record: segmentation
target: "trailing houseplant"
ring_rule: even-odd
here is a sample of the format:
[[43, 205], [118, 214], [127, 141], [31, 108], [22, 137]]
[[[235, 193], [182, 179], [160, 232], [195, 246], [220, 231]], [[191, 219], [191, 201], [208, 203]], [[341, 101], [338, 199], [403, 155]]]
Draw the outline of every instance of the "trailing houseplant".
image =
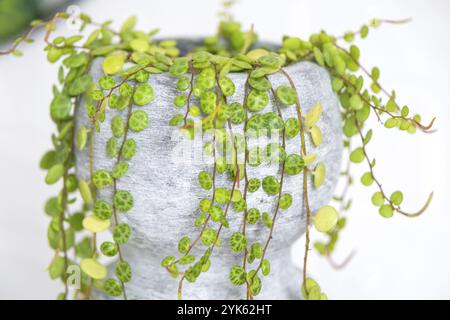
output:
[[[375, 117], [382, 126], [413, 134], [418, 130], [428, 133], [435, 121], [423, 125], [420, 115], [411, 115], [408, 107], [399, 105], [394, 91], [390, 92], [381, 85], [379, 68], [366, 69], [359, 62], [360, 52], [353, 40], [366, 38], [371, 30], [385, 23], [401, 23], [405, 21], [374, 19], [357, 31], [335, 36], [322, 31], [305, 39], [286, 35], [277, 49], [260, 46], [253, 28], [245, 32], [239, 23], [226, 14], [222, 18], [217, 35], [203, 39], [201, 45], [182, 53], [174, 40], [153, 40], [157, 30], [146, 32], [135, 29], [136, 19], [132, 17], [125, 21], [119, 30], [113, 30], [110, 22], [98, 23], [82, 12], [75, 17], [66, 13], [58, 13], [48, 21], [33, 21], [31, 30], [23, 37], [18, 38], [10, 49], [0, 53], [20, 56], [19, 45], [30, 41], [33, 30], [44, 27], [47, 58], [52, 64], [61, 61], [58, 76], [59, 86], [53, 86], [54, 98], [50, 106], [50, 115], [58, 130], [52, 137], [53, 149], [45, 153], [40, 163], [41, 168], [47, 170], [45, 182], [49, 184], [61, 183], [61, 191], [45, 203], [45, 211], [51, 218], [48, 230], [48, 241], [55, 254], [49, 266], [50, 277], [63, 280], [65, 289], [58, 298], [69, 299], [69, 285], [79, 281], [74, 297], [89, 299], [95, 287], [111, 296], [127, 298], [127, 283], [132, 279], [132, 267], [123, 256], [123, 250], [132, 235], [129, 225], [120, 216], [132, 209], [136, 201], [129, 190], [119, 190], [117, 183], [129, 174], [130, 161], [139, 150], [136, 140], [128, 137], [130, 132], [137, 134], [149, 128], [149, 115], [140, 106], [148, 105], [160, 94], [148, 82], [149, 77], [168, 72], [173, 78], [173, 85], [179, 93], [172, 102], [181, 111], [166, 121], [182, 133], [186, 139], [195, 139], [197, 130], [213, 137], [202, 148], [212, 161], [209, 171], [193, 172], [200, 186], [211, 195], [199, 201], [197, 219], [192, 222], [197, 229], [196, 234], [184, 236], [173, 243], [179, 254], [162, 257], [161, 266], [178, 281], [178, 298], [183, 298], [183, 281], [194, 282], [209, 269], [211, 256], [221, 243], [221, 230], [229, 227], [228, 214], [231, 210], [241, 214], [242, 226], [233, 232], [228, 244], [231, 251], [242, 255], [242, 264], [232, 266], [228, 274], [231, 284], [245, 288], [244, 298], [252, 299], [260, 293], [264, 278], [271, 270], [267, 256], [279, 212], [291, 208], [293, 196], [282, 188], [285, 176], [301, 176], [302, 207], [306, 214], [306, 235], [302, 274], [303, 284], [299, 288], [305, 299], [327, 299], [318, 283], [308, 276], [308, 254], [310, 250], [310, 226], [330, 237], [327, 243], [318, 242], [313, 245], [321, 255], [330, 256], [345, 222], [344, 212], [350, 205], [345, 192], [334, 199], [341, 203], [340, 213], [329, 204], [312, 213], [310, 206], [310, 188], [320, 189], [327, 178], [326, 167], [312, 150], [307, 149], [308, 143], [316, 147], [321, 146], [323, 129], [317, 126], [324, 110], [319, 100], [308, 112], [304, 112], [297, 87], [286, 68], [294, 63], [309, 61], [318, 64], [328, 71], [333, 89], [340, 101], [344, 144], [349, 154], [349, 163], [367, 163], [368, 170], [360, 179], [364, 186], [376, 185], [377, 190], [370, 198], [382, 217], [389, 218], [396, 214], [414, 218], [423, 213], [432, 199], [432, 192], [421, 210], [411, 213], [402, 209], [403, 195], [401, 191], [387, 192], [375, 172], [376, 163], [366, 149], [374, 132], [365, 125], [368, 117]], [[111, 168], [95, 170], [93, 153], [96, 135], [108, 117], [111, 134], [104, 151], [114, 164]], [[262, 189], [273, 202], [274, 212], [262, 212], [247, 205], [247, 195]], [[269, 236], [251, 244], [247, 241], [246, 226], [261, 221], [269, 229]], [[249, 177], [246, 170], [267, 161], [275, 162], [279, 167], [277, 175]], [[51, 37], [59, 20], [79, 23], [79, 35]], [[237, 88], [230, 75], [237, 72], [246, 74], [242, 103], [228, 103]], [[75, 173], [77, 154], [83, 151], [88, 153], [89, 178], [81, 179]], [[248, 139], [263, 137], [278, 137], [279, 142], [270, 144], [267, 149], [249, 148]], [[115, 276], [107, 279], [107, 268], [98, 260], [102, 257], [116, 257]], [[90, 126], [77, 125], [77, 111], [84, 105], [90, 121]], [[91, 64], [100, 58], [103, 74], [96, 82], [90, 73]], [[269, 78], [276, 73], [283, 76], [288, 84], [275, 87]], [[229, 187], [216, 186], [217, 175], [228, 175]], [[112, 228], [111, 240], [100, 242], [97, 235]], [[297, 143], [297, 152], [288, 153], [285, 147], [288, 139]], [[297, 116], [285, 119], [281, 111], [291, 107]], [[348, 186], [353, 182], [348, 166], [342, 174]], [[110, 202], [98, 196], [104, 189], [112, 193]], [[275, 113], [264, 110], [271, 99], [276, 103]], [[192, 249], [202, 247], [202, 254], [194, 257]], [[235, 125], [243, 125], [244, 133], [236, 132]], [[86, 27], [94, 29], [84, 37]]]

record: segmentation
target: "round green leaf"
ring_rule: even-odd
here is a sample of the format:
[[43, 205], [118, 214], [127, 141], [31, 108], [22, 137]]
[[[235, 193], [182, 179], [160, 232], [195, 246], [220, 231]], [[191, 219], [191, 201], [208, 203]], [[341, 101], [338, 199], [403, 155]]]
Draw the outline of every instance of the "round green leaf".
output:
[[186, 237], [181, 238], [178, 244], [178, 249], [180, 253], [185, 254], [189, 250], [190, 246], [190, 241], [189, 237], [185, 236]]
[[117, 297], [121, 295], [122, 293], [122, 287], [120, 283], [117, 280], [113, 279], [108, 279], [104, 282], [103, 286], [104, 292], [113, 297]]
[[279, 204], [280, 208], [285, 210], [289, 208], [292, 204], [292, 198], [291, 194], [287, 193], [283, 193], [285, 194], [282, 194], [279, 200]]
[[391, 194], [390, 199], [391, 200], [393, 204], [398, 206], [402, 203], [403, 199], [403, 195], [401, 191], [396, 191]]
[[303, 158], [300, 155], [296, 154], [292, 154], [288, 156], [287, 157], [285, 161], [285, 170], [287, 174], [292, 176], [298, 174], [304, 169], [305, 165]]
[[149, 122], [147, 113], [143, 110], [139, 110], [132, 112], [132, 113], [129, 119], [129, 126], [132, 131], [136, 132], [140, 132], [147, 128]]
[[208, 190], [212, 188], [213, 181], [211, 176], [208, 172], [204, 171], [201, 171], [198, 175], [198, 180], [200, 185], [203, 189]]
[[391, 218], [393, 215], [393, 209], [391, 205], [387, 204], [384, 204], [386, 205], [382, 205], [379, 209], [379, 212], [382, 217], [387, 218]]
[[253, 112], [257, 112], [262, 110], [268, 105], [269, 101], [269, 97], [266, 91], [251, 90], [251, 91], [247, 98], [247, 106], [249, 110]]
[[371, 199], [372, 203], [376, 206], [382, 206], [384, 204], [384, 200], [385, 200], [382, 193], [381, 192], [377, 192], [375, 193], [374, 193]]
[[116, 244], [108, 241], [104, 242], [103, 242], [100, 247], [100, 250], [104, 255], [108, 257], [112, 257], [116, 255], [118, 253], [118, 249]]
[[102, 70], [103, 68], [104, 73], [108, 75], [115, 74], [121, 71], [123, 67], [125, 61], [123, 56], [121, 55], [113, 55], [105, 58], [102, 65]]
[[241, 252], [246, 247], [247, 243], [246, 237], [240, 232], [234, 232], [230, 238], [230, 247], [233, 252]]
[[267, 259], [263, 259], [262, 262], [261, 266], [261, 270], [263, 275], [266, 276], [270, 273], [270, 263]]
[[338, 213], [334, 207], [330, 206], [325, 206], [320, 209], [317, 212], [313, 219], [316, 229], [320, 232], [327, 232], [333, 229], [336, 225], [338, 221]]
[[314, 170], [314, 185], [317, 189], [318, 188], [324, 184], [326, 176], [326, 168], [325, 164], [321, 162], [322, 163], [318, 163]]
[[58, 94], [53, 100], [50, 107], [50, 111], [52, 119], [56, 120], [63, 120], [69, 117], [72, 105], [69, 97], [65, 95], [61, 94]]
[[129, 225], [123, 223], [116, 226], [113, 231], [113, 238], [116, 243], [120, 245], [127, 243], [131, 235], [131, 230], [129, 226]]
[[359, 147], [357, 148], [351, 152], [350, 156], [350, 160], [355, 163], [361, 163], [364, 159], [365, 158], [364, 149], [361, 147]]
[[95, 259], [87, 258], [89, 259], [84, 259], [80, 262], [80, 266], [83, 272], [85, 273], [92, 278], [97, 280], [105, 278], [107, 274], [107, 270], [105, 266], [104, 266], [96, 260]]
[[117, 264], [115, 269], [116, 275], [119, 279], [120, 280], [125, 283], [131, 281], [132, 275], [131, 267], [128, 262], [124, 261], [119, 261]]
[[122, 154], [124, 158], [124, 159], [129, 160], [136, 154], [136, 150], [137, 148], [136, 141], [133, 139], [127, 139], [123, 145]]
[[122, 212], [126, 212], [130, 210], [133, 206], [134, 202], [133, 198], [130, 192], [125, 190], [120, 190], [119, 192], [118, 190], [114, 196], [114, 205], [118, 210]]
[[103, 169], [95, 171], [95, 172], [92, 180], [96, 188], [100, 189], [105, 188], [111, 185], [112, 185], [113, 181], [111, 176], [109, 172]]
[[257, 223], [260, 217], [260, 211], [256, 208], [252, 208], [248, 210], [247, 215], [247, 220], [249, 224], [253, 224]]
[[54, 164], [49, 170], [46, 176], [45, 180], [46, 184], [53, 184], [57, 182], [64, 174], [64, 166], [61, 164]]
[[370, 186], [373, 182], [374, 181], [371, 173], [369, 172], [365, 172], [361, 177], [361, 183], [365, 186]]
[[103, 200], [97, 200], [94, 205], [94, 213], [96, 217], [102, 220], [104, 220], [108, 219], [112, 216], [113, 210], [112, 206], [107, 202]]
[[274, 195], [278, 193], [280, 189], [280, 185], [276, 177], [272, 176], [268, 176], [263, 179], [262, 184], [263, 190], [269, 195]]
[[243, 267], [239, 265], [235, 265], [231, 268], [229, 277], [232, 284], [238, 286], [243, 285], [246, 281], [246, 273]]
[[140, 84], [136, 89], [133, 96], [134, 103], [139, 106], [142, 106], [147, 104], [153, 100], [154, 98], [154, 91], [151, 85], [144, 83], [145, 84]]
[[276, 90], [276, 94], [278, 98], [283, 105], [288, 106], [295, 104], [297, 100], [297, 96], [295, 91], [292, 87], [281, 85], [283, 86], [279, 86]]

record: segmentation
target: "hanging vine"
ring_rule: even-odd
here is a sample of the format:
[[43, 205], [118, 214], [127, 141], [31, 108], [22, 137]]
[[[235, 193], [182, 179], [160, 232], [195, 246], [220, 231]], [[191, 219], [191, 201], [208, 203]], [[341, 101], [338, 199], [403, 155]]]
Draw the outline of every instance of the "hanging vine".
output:
[[[298, 90], [302, 83], [296, 83], [284, 67], [303, 61], [311, 61], [324, 67], [330, 74], [332, 87], [341, 104], [342, 126], [350, 163], [367, 163], [369, 169], [360, 179], [364, 186], [375, 184], [378, 190], [371, 199], [382, 217], [389, 218], [397, 213], [407, 217], [417, 217], [426, 210], [432, 198], [432, 192], [422, 209], [412, 213], [403, 210], [403, 192], [394, 190], [390, 195], [375, 174], [375, 160], [369, 156], [367, 148], [374, 130], [366, 130], [366, 120], [373, 115], [387, 129], [395, 128], [413, 135], [416, 131], [431, 132], [435, 119], [424, 125], [419, 115], [411, 115], [408, 105], [400, 107], [395, 91], [389, 91], [381, 85], [379, 67], [368, 69], [360, 64], [360, 49], [353, 43], [357, 37], [365, 39], [371, 30], [385, 23], [403, 23], [407, 21], [375, 19], [355, 32], [348, 32], [341, 36], [333, 36], [323, 31], [312, 35], [308, 40], [285, 36], [277, 52], [258, 47], [255, 30], [244, 31], [227, 10], [221, 13], [218, 35], [205, 38], [203, 44], [182, 56], [174, 40], [153, 40], [156, 31], [140, 31], [135, 29], [136, 17], [130, 17], [119, 30], [112, 30], [109, 22], [97, 23], [84, 13], [79, 16], [82, 22], [78, 35], [51, 38], [58, 21], [69, 19], [67, 13], [58, 13], [48, 21], [33, 21], [29, 32], [15, 41], [11, 48], [0, 54], [21, 56], [20, 45], [32, 42], [31, 36], [37, 28], [44, 28], [47, 58], [51, 64], [62, 60], [58, 75], [59, 86], [54, 86], [50, 114], [58, 132], [52, 136], [53, 149], [45, 153], [40, 163], [41, 168], [48, 171], [44, 182], [51, 184], [62, 182], [60, 192], [45, 203], [45, 211], [51, 218], [48, 230], [48, 241], [55, 253], [49, 267], [51, 279], [61, 278], [65, 287], [59, 298], [68, 300], [70, 291], [67, 272], [70, 266], [79, 266], [81, 270], [81, 285], [75, 292], [75, 298], [90, 299], [94, 286], [111, 296], [127, 298], [127, 283], [132, 279], [132, 266], [125, 260], [123, 249], [132, 236], [130, 226], [121, 218], [135, 206], [131, 191], [119, 189], [118, 181], [126, 176], [139, 147], [129, 132], [140, 133], [150, 126], [148, 114], [140, 107], [152, 103], [156, 94], [148, 81], [149, 77], [162, 73], [171, 73], [179, 94], [173, 99], [173, 106], [181, 112], [167, 120], [169, 125], [179, 128], [187, 139], [194, 139], [197, 127], [209, 139], [203, 146], [204, 156], [213, 158], [212, 168], [198, 173], [198, 181], [206, 196], [199, 201], [195, 236], [184, 235], [178, 242], [179, 257], [169, 256], [163, 258], [161, 264], [173, 277], [178, 277], [178, 298], [183, 299], [183, 281], [193, 282], [211, 266], [210, 258], [216, 246], [222, 246], [221, 230], [231, 227], [227, 218], [230, 210], [243, 215], [241, 228], [233, 231], [228, 244], [233, 253], [242, 255], [242, 263], [232, 266], [228, 275], [232, 285], [244, 287], [243, 298], [252, 299], [260, 293], [263, 283], [260, 274], [265, 278], [271, 270], [267, 254], [280, 210], [288, 210], [295, 199], [283, 189], [284, 178], [297, 175], [302, 180], [302, 209], [305, 214], [306, 236], [301, 290], [305, 299], [327, 299], [316, 280], [307, 277], [311, 225], [329, 237], [328, 243], [316, 242], [314, 246], [320, 254], [331, 258], [339, 233], [347, 222], [332, 205], [327, 205], [312, 213], [309, 193], [311, 188], [321, 188], [326, 178], [326, 166], [313, 151], [322, 144], [322, 130], [317, 124], [323, 111], [320, 100], [307, 113], [303, 110]], [[109, 168], [94, 162], [95, 135], [105, 128], [105, 120], [109, 122], [112, 135], [107, 142], [105, 153], [115, 164]], [[261, 188], [273, 202], [273, 212], [261, 212], [259, 208], [249, 206], [248, 196]], [[269, 229], [267, 238], [251, 244], [248, 239], [248, 226], [261, 221]], [[264, 162], [280, 165], [277, 175], [260, 177], [249, 175], [248, 168], [258, 166]], [[82, 179], [75, 175], [76, 152], [88, 152], [89, 177]], [[348, 166], [342, 174], [346, 181], [343, 193], [335, 198], [342, 213], [351, 206], [346, 194], [353, 180]], [[238, 88], [228, 75], [235, 72], [246, 73], [242, 102], [228, 102]], [[269, 144], [264, 148], [251, 146], [251, 138], [277, 136], [282, 142]], [[107, 269], [100, 261], [101, 256], [116, 257], [115, 278], [107, 278]], [[89, 72], [92, 61], [101, 58], [103, 75], [95, 82]], [[273, 89], [269, 76], [278, 73], [286, 79], [287, 84]], [[298, 138], [298, 153], [286, 154], [286, 139]], [[74, 125], [81, 112], [86, 112], [92, 125], [88, 128]], [[98, 244], [98, 234], [112, 228], [111, 239]], [[284, 119], [283, 108], [295, 108], [296, 117]], [[218, 185], [217, 175], [227, 175], [228, 185]], [[97, 196], [104, 190], [109, 190], [112, 195], [109, 201]], [[276, 110], [265, 112], [271, 95]], [[202, 255], [195, 257], [193, 249], [201, 246]], [[94, 28], [86, 37], [85, 28]], [[244, 128], [242, 133], [235, 127], [242, 124]], [[225, 1], [225, 9], [234, 1]], [[359, 141], [355, 148], [353, 138]], [[306, 149], [309, 142], [313, 150]]]

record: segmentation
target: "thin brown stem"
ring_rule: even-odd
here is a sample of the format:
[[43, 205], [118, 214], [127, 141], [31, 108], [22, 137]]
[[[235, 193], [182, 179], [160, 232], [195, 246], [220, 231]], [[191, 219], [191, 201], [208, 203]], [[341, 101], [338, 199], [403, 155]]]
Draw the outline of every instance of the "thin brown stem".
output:
[[[123, 151], [124, 146], [127, 140], [129, 129], [129, 122], [132, 112], [133, 104], [131, 100], [130, 100], [127, 113], [127, 118], [125, 122], [124, 135], [117, 156], [116, 161], [116, 165], [120, 163]], [[113, 201], [113, 214], [114, 224], [117, 226], [119, 223], [119, 221], [116, 207]], [[121, 246], [116, 241], [117, 250], [118, 248], [119, 260], [121, 262], [125, 262], [123, 255]], [[120, 278], [119, 280], [122, 286], [123, 296], [124, 300], [128, 300], [126, 291], [125, 284]], [[117, 194], [117, 179], [113, 177], [113, 195]], [[136, 89], [136, 84], [133, 88], [133, 94]]]
[[[305, 240], [305, 251], [303, 261], [303, 283], [306, 284], [307, 274], [307, 268], [308, 256], [310, 248], [310, 232], [309, 228], [311, 223], [311, 219], [312, 213], [309, 205], [308, 186], [308, 169], [309, 168], [305, 167], [303, 173], [303, 201], [306, 213]], [[300, 152], [301, 155], [307, 155], [306, 145], [305, 130], [302, 120], [303, 117], [302, 112], [302, 108], [300, 102], [298, 93], [295, 84], [289, 74], [283, 69], [279, 70], [281, 71], [289, 81], [290, 85], [295, 92], [297, 97], [295, 105], [296, 105], [296, 109], [300, 130], [301, 149]], [[307, 290], [306, 287], [305, 285], [305, 290]]]
[[[280, 181], [280, 188], [278, 194], [277, 202], [272, 220], [272, 222], [267, 239], [263, 248], [263, 252], [259, 263], [256, 269], [253, 277], [256, 275], [262, 267], [262, 264], [265, 258], [267, 250], [272, 239], [275, 225], [279, 210], [280, 206], [280, 201], [283, 189], [285, 173], [285, 161], [283, 160], [281, 164]], [[271, 89], [272, 94], [275, 100], [275, 103], [279, 117], [283, 120], [281, 109], [276, 95], [273, 89]], [[284, 150], [286, 147], [286, 137], [285, 128], [283, 127], [281, 136], [282, 138], [282, 146]]]
[[62, 201], [62, 208], [59, 219], [59, 226], [61, 234], [62, 243], [62, 247], [64, 260], [64, 272], [63, 276], [64, 286], [64, 300], [66, 300], [68, 295], [68, 285], [66, 277], [65, 278], [66, 274], [69, 264], [68, 265], [67, 244], [66, 234], [64, 226], [65, 214], [67, 204], [67, 189], [66, 184], [68, 175], [68, 171], [66, 170], [63, 177]]
[[[212, 139], [213, 147], [212, 151], [213, 153], [213, 162], [214, 160], [212, 179], [212, 187], [211, 206], [213, 206], [215, 200], [216, 186], [216, 181], [217, 163], [215, 141], [216, 133], [215, 135], [215, 131]], [[201, 238], [202, 233], [206, 229], [209, 219], [210, 221], [211, 216], [209, 213], [204, 223], [201, 231], [196, 238], [190, 245], [187, 251], [184, 255], [185, 257], [192, 250]], [[218, 114], [217, 110], [220, 108], [221, 104], [222, 95], [218, 95], [222, 91], [219, 91], [217, 95], [216, 105], [216, 109], [214, 112], [214, 128], [216, 128], [217, 122], [217, 114]], [[183, 273], [179, 281], [178, 292], [178, 296], [181, 301], [182, 295], [182, 283], [185, 277], [185, 273]], [[216, 81], [218, 81], [217, 76], [217, 69], [216, 65], [213, 65], [215, 73]], [[221, 223], [217, 234], [216, 241], [219, 234], [223, 224]], [[213, 243], [212, 249], [214, 249], [216, 242]], [[177, 263], [181, 258], [173, 262]], [[217, 85], [219, 87], [218, 91], [221, 88]]]
[[413, 118], [408, 118], [404, 117], [401, 115], [396, 115], [389, 111], [380, 107], [375, 105], [357, 90], [357, 87], [346, 78], [344, 76], [340, 76], [341, 79], [345, 82], [350, 85], [356, 90], [359, 92], [357, 93], [363, 101], [373, 109], [377, 115], [378, 116], [377, 112], [384, 113], [388, 114], [391, 118], [398, 119], [402, 119], [407, 121], [411, 123], [417, 128], [421, 130], [426, 133], [432, 128], [436, 119], [435, 116], [428, 125], [424, 125], [419, 122]]
[[335, 262], [332, 256], [331, 257], [331, 253], [327, 252], [326, 255], [327, 260], [332, 267], [336, 270], [341, 270], [347, 266], [351, 261], [355, 255], [357, 251], [353, 251], [340, 263]]
[[433, 197], [433, 192], [430, 193], [426, 202], [422, 208], [416, 212], [412, 213], [404, 212], [406, 211], [401, 210], [399, 206], [395, 205], [391, 199], [387, 196], [380, 182], [376, 177], [374, 173], [374, 167], [367, 152], [364, 142], [364, 138], [361, 127], [358, 120], [355, 118], [355, 123], [358, 130], [359, 135], [362, 142], [362, 147], [361, 147], [363, 151], [364, 157], [367, 163], [373, 180], [377, 185], [379, 190], [383, 197], [395, 211], [405, 216], [410, 217], [417, 217], [424, 213], [430, 204]]
[[[246, 204], [244, 210], [242, 230], [242, 234], [246, 237], [246, 230], [248, 214], [247, 202], [248, 184], [248, 176], [247, 172], [248, 154], [247, 139], [245, 136], [244, 164], [244, 190], [243, 199]], [[244, 131], [247, 127], [248, 120], [248, 116], [249, 110], [248, 112], [247, 102], [249, 91], [249, 84], [250, 72], [247, 76], [244, 86], [244, 92], [243, 105], [246, 115], [244, 125]], [[247, 268], [246, 262], [248, 254], [248, 250], [245, 246], [242, 265], [246, 273], [246, 266]], [[251, 295], [249, 283], [246, 278], [246, 299], [248, 300], [252, 298]], [[239, 167], [236, 160], [237, 174], [239, 180], [240, 178]]]
[[180, 279], [178, 286], [178, 300], [182, 300], [182, 294], [183, 282], [185, 278], [185, 273], [183, 273]]
[[193, 85], [194, 79], [195, 71], [192, 64], [192, 60], [190, 60], [189, 63], [189, 69], [191, 74], [190, 81], [190, 86], [189, 91], [187, 97], [187, 106], [185, 114], [183, 120], [185, 128], [187, 125], [187, 118], [190, 110], [190, 106], [191, 98], [193, 92], [193, 88], [194, 84]]
[[[91, 124], [90, 136], [89, 147], [89, 178], [90, 182], [92, 182], [94, 174], [94, 153], [95, 131], [95, 121], [96, 120], [92, 119]], [[96, 256], [97, 252], [97, 248], [96, 233], [93, 233], [92, 238], [92, 255], [93, 259]], [[92, 292], [93, 282], [93, 278], [89, 278], [89, 283], [86, 294], [86, 299], [90, 299]], [[93, 199], [95, 202], [96, 196], [96, 192], [94, 184], [93, 186], [94, 190], [93, 195]]]
[[[389, 19], [378, 19], [382, 25], [384, 23], [387, 24], [404, 24], [408, 23], [412, 21], [412, 18], [408, 18], [404, 19], [395, 20]], [[345, 38], [345, 33], [344, 35], [338, 36], [336, 38], [337, 40], [341, 40]], [[359, 35], [361, 34], [361, 30], [356, 30], [358, 31], [351, 32], [355, 35]]]
[[36, 30], [44, 26], [47, 26], [47, 30], [44, 37], [44, 41], [48, 44], [52, 45], [49, 41], [49, 37], [52, 31], [52, 27], [54, 24], [57, 18], [59, 17], [60, 13], [56, 13], [51, 19], [47, 21], [43, 21], [32, 27], [21, 37], [19, 38], [20, 40], [14, 42], [12, 47], [10, 48], [5, 51], [0, 51], [0, 55], [8, 55], [16, 51], [19, 46], [22, 42], [26, 41], [31, 38], [30, 37]]
[[106, 100], [110, 98], [114, 91], [136, 74], [140, 71], [142, 70], [153, 65], [149, 64], [141, 67], [128, 74], [126, 74], [120, 82], [112, 87], [108, 92], [106, 96], [105, 96], [97, 102], [95, 115], [93, 116], [93, 120], [96, 121], [101, 113], [105, 110], [106, 106]]
[[[386, 96], [394, 102], [398, 110], [400, 110], [399, 106], [391, 94], [380, 84], [378, 80], [373, 79], [371, 74], [363, 65], [359, 63], [359, 61], [352, 56], [346, 49], [341, 47], [336, 44], [337, 49], [338, 48], [347, 54], [359, 67], [367, 76], [371, 78], [374, 83], [379, 87]], [[432, 128], [434, 122], [436, 118], [433, 118], [429, 125], [427, 126], [424, 125], [412, 118], [410, 118], [406, 119], [405, 117], [401, 116], [396, 116], [386, 110], [384, 110], [380, 108], [375, 106], [370, 107], [374, 108], [380, 112], [384, 112], [388, 114], [393, 118], [400, 118], [405, 119], [414, 123], [414, 125], [424, 131], [427, 131]], [[367, 103], [367, 99], [364, 98], [366, 101]]]

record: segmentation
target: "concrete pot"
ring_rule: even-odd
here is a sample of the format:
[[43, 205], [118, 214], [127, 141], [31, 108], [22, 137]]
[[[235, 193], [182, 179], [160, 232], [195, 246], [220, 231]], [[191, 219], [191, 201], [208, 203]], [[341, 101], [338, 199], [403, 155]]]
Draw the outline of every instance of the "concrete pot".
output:
[[[200, 229], [194, 227], [194, 220], [199, 215], [198, 204], [199, 200], [212, 194], [201, 189], [197, 182], [197, 174], [202, 170], [211, 171], [212, 167], [204, 162], [196, 163], [181, 163], [177, 151], [183, 144], [190, 143], [175, 128], [168, 125], [168, 119], [181, 111], [173, 105], [173, 99], [178, 93], [175, 86], [176, 79], [169, 74], [151, 75], [148, 83], [154, 87], [155, 98], [149, 105], [138, 107], [148, 112], [150, 123], [149, 128], [139, 133], [129, 132], [129, 137], [137, 140], [138, 152], [130, 162], [129, 174], [118, 181], [118, 190], [129, 190], [134, 195], [134, 207], [129, 213], [119, 215], [120, 220], [129, 224], [133, 230], [130, 242], [122, 247], [125, 259], [131, 264], [133, 271], [133, 280], [125, 285], [129, 299], [176, 299], [178, 280], [171, 277], [160, 265], [161, 259], [168, 255], [177, 255], [177, 242], [184, 234], [193, 237], [198, 235]], [[323, 133], [323, 144], [315, 149], [308, 138], [307, 151], [317, 153], [317, 161], [325, 162], [327, 169], [326, 183], [316, 190], [309, 180], [310, 204], [313, 212], [329, 202], [339, 176], [343, 146], [339, 103], [331, 88], [329, 75], [326, 70], [313, 63], [301, 62], [285, 68], [295, 82], [304, 113], [317, 103], [321, 103], [324, 111], [318, 124]], [[283, 190], [292, 194], [294, 201], [290, 209], [279, 213], [267, 256], [271, 263], [271, 274], [267, 277], [262, 277], [263, 287], [258, 299], [300, 299], [301, 271], [293, 266], [291, 259], [291, 244], [305, 232], [305, 212], [302, 206], [302, 174], [295, 176], [286, 176]], [[234, 212], [231, 208], [228, 214], [230, 229], [223, 229], [221, 234], [223, 246], [215, 249], [211, 259], [210, 271], [202, 274], [195, 283], [184, 282], [183, 299], [245, 299], [245, 286], [235, 287], [229, 282], [229, 268], [242, 262], [242, 254], [232, 254], [228, 246], [228, 240], [232, 232], [240, 229], [244, 214]], [[116, 161], [105, 156], [106, 141], [111, 137], [110, 120], [118, 111], [108, 110], [105, 121], [101, 126], [101, 132], [95, 135], [94, 152], [95, 169], [111, 170]], [[248, 205], [273, 214], [276, 197], [268, 197], [261, 189], [248, 195]], [[260, 220], [257, 224], [247, 226], [248, 243], [265, 241], [269, 231]], [[242, 102], [246, 73], [231, 73], [230, 77], [236, 85], [236, 91], [228, 102]], [[248, 167], [248, 177], [263, 177], [267, 175], [277, 175], [280, 166], [263, 164], [258, 167]], [[77, 154], [77, 170], [79, 178], [89, 179], [88, 154], [86, 150]], [[77, 126], [91, 127], [82, 101], [77, 114]], [[299, 138], [287, 140], [286, 153], [299, 153]], [[281, 73], [269, 76], [274, 88], [283, 84], [288, 85], [288, 81]], [[91, 74], [96, 82], [101, 75], [101, 59], [93, 62]], [[225, 175], [217, 175], [217, 185], [231, 188], [232, 181]], [[283, 108], [283, 118], [296, 117], [295, 106]], [[100, 191], [98, 198], [111, 201], [112, 190], [105, 189]], [[201, 244], [193, 252], [198, 258], [205, 249]], [[270, 104], [264, 111], [276, 111], [272, 97]], [[243, 132], [242, 126], [233, 126], [234, 132]], [[194, 152], [201, 153], [201, 143], [194, 147]], [[103, 298], [102, 293], [96, 293], [95, 298]], [[115, 276], [112, 267], [110, 273]], [[187, 47], [193, 43], [186, 42]]]

